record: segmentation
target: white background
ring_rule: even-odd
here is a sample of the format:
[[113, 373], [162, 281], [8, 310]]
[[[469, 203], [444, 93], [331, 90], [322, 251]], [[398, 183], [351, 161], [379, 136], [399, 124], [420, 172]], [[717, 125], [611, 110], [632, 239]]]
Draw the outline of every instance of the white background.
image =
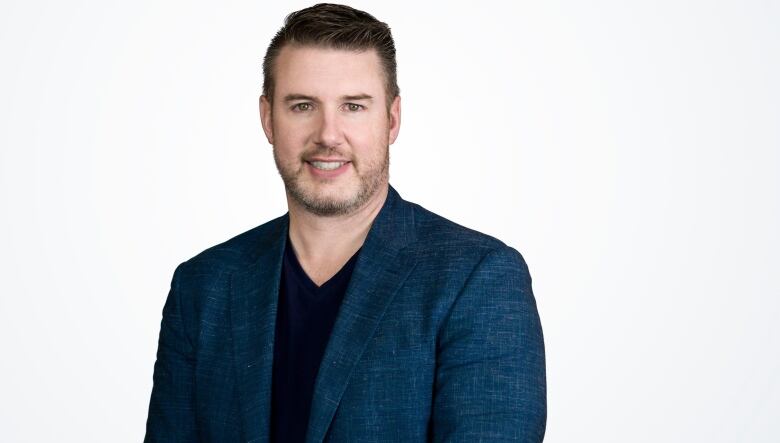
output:
[[[780, 6], [774, 1], [590, 1], [410, 3], [353, 2], [391, 25], [396, 39], [403, 106], [401, 135], [391, 150], [391, 182], [402, 196], [459, 223], [500, 238], [523, 253], [530, 267], [546, 339], [549, 413], [546, 442], [774, 442], [780, 440], [779, 260], [780, 192]], [[19, 1], [3, 1], [0, 34], [0, 441], [138, 442], [143, 438], [162, 308], [175, 265], [201, 250], [286, 212], [284, 192], [257, 117], [262, 55], [286, 13], [310, 5], [303, 2]]]

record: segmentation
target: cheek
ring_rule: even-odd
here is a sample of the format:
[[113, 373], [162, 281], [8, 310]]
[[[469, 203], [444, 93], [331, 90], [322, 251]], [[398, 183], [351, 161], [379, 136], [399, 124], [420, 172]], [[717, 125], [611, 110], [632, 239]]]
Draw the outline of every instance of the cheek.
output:
[[382, 120], [372, 119], [367, 121], [354, 121], [349, 123], [347, 132], [350, 144], [354, 151], [361, 155], [378, 156], [387, 147], [389, 126]]
[[304, 129], [299, 127], [293, 128], [285, 127], [284, 125], [280, 125], [274, 128], [274, 145], [281, 155], [286, 158], [297, 157], [301, 155], [307, 145], [309, 137]]

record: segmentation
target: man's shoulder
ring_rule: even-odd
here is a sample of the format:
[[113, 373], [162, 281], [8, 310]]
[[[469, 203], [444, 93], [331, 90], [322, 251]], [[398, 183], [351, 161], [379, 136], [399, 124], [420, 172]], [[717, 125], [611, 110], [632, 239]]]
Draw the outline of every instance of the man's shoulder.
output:
[[241, 268], [250, 263], [276, 240], [285, 226], [287, 213], [248, 230], [210, 247], [200, 252], [184, 262], [179, 266], [190, 272], [231, 272]]
[[417, 237], [413, 247], [418, 269], [422, 279], [439, 283], [443, 282], [451, 288], [463, 288], [469, 279], [482, 282], [493, 281], [497, 278], [506, 282], [511, 279], [516, 282], [530, 281], [530, 274], [524, 258], [519, 251], [496, 237], [462, 225], [413, 203], [414, 209], [414, 219], [416, 227]]
[[467, 227], [425, 208], [418, 204], [409, 202], [414, 207], [415, 221], [417, 233], [417, 244], [422, 248], [428, 251], [433, 251], [440, 255], [450, 252], [464, 258], [469, 256], [482, 257], [492, 252], [505, 249], [509, 250], [513, 249], [500, 239], [486, 233]]

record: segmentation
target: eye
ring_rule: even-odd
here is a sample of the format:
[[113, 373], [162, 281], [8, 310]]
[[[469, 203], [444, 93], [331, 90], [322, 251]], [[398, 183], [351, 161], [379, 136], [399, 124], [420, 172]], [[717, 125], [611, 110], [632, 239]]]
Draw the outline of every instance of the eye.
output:
[[303, 112], [311, 110], [312, 107], [310, 103], [309, 103], [303, 102], [305, 103], [299, 103], [292, 106], [292, 110], [295, 112]]
[[365, 108], [363, 105], [352, 103], [347, 103], [346, 106], [348, 111], [352, 112], [356, 112], [361, 110]]

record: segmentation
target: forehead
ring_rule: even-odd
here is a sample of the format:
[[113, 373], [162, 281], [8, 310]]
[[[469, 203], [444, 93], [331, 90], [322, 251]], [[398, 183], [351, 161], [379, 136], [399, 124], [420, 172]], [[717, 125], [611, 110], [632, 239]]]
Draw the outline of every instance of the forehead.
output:
[[282, 48], [275, 62], [275, 99], [290, 94], [304, 94], [323, 98], [366, 93], [378, 98], [384, 98], [384, 75], [379, 57], [375, 50], [356, 51], [327, 48], [288, 45]]

